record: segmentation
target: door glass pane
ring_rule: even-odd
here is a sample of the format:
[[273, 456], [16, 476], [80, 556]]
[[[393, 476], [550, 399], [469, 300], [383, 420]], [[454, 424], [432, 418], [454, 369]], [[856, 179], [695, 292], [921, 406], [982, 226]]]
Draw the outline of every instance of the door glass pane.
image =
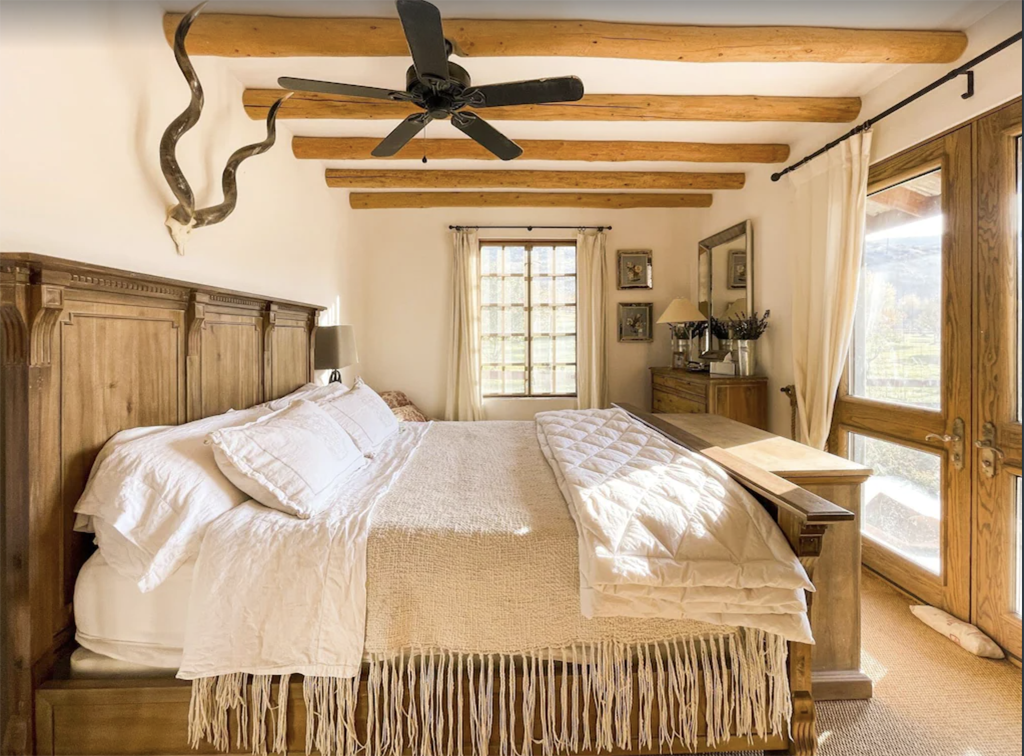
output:
[[941, 202], [942, 170], [936, 170], [868, 196], [866, 231], [851, 359], [851, 394], [873, 400], [934, 409], [941, 408], [942, 275], [942, 240], [943, 220]]
[[850, 458], [873, 469], [873, 474], [862, 487], [862, 530], [864, 535], [933, 573], [941, 574], [941, 549], [942, 479], [941, 458], [937, 455], [894, 443], [856, 434], [850, 434], [849, 441]]

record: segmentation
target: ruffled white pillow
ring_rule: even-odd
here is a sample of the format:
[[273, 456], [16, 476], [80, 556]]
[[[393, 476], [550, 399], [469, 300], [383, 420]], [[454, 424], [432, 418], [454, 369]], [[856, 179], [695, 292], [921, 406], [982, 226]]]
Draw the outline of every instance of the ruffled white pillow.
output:
[[209, 438], [218, 467], [232, 483], [261, 504], [304, 519], [311, 517], [329, 506], [333, 487], [367, 464], [365, 459], [349, 436], [327, 413], [312, 402], [300, 398], [287, 407], [248, 424], [211, 433]]
[[339, 382], [335, 382], [324, 385], [315, 383], [307, 383], [283, 397], [258, 405], [258, 407], [265, 408], [274, 411], [284, 409], [300, 398], [310, 401], [316, 401], [345, 393], [349, 390], [345, 385]]
[[352, 438], [363, 455], [372, 456], [382, 444], [399, 430], [398, 421], [383, 399], [360, 379], [351, 390], [343, 394], [321, 399], [317, 402]]
[[250, 422], [266, 412], [264, 408], [232, 412], [173, 427], [122, 432], [111, 439], [99, 456], [85, 490], [74, 511], [81, 516], [77, 525], [80, 530], [95, 530], [108, 563], [120, 574], [136, 582], [142, 592], [146, 592], [156, 587], [189, 558], [196, 556], [207, 524], [245, 500], [246, 496], [221, 473], [205, 440], [210, 431]]

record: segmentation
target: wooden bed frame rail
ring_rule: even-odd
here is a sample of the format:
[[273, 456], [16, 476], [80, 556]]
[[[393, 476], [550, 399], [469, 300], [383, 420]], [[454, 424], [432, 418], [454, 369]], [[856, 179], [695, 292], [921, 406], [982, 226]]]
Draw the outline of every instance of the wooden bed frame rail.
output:
[[33, 691], [52, 674], [55, 662], [73, 639], [72, 593], [79, 568], [92, 549], [90, 537], [74, 532], [74, 506], [81, 495], [95, 456], [109, 437], [120, 430], [140, 426], [183, 423], [280, 397], [312, 379], [314, 329], [321, 307], [31, 254], [0, 254], [0, 320], [2, 324], [2, 492], [3, 622], [0, 631], [0, 668], [2, 679], [2, 753], [32, 753]]

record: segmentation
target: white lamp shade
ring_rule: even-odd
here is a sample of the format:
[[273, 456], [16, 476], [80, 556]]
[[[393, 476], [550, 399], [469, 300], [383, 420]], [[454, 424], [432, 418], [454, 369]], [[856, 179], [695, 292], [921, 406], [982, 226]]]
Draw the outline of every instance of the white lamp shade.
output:
[[706, 321], [705, 315], [689, 300], [684, 298], [676, 298], [669, 305], [658, 320], [658, 324], [667, 323], [671, 324], [678, 323], [701, 322]]
[[317, 327], [315, 343], [314, 368], [320, 370], [328, 370], [340, 369], [358, 363], [358, 358], [354, 333], [354, 327], [349, 325]]

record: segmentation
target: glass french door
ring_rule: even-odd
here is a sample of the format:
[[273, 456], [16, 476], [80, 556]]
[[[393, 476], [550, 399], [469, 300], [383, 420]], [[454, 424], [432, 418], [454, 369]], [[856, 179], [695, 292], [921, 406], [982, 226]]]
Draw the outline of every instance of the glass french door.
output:
[[1019, 99], [960, 128], [873, 166], [869, 178], [865, 243], [852, 348], [848, 368], [837, 398], [831, 445], [834, 451], [871, 467], [875, 473], [862, 488], [861, 515], [864, 564], [923, 601], [979, 626], [1019, 660], [1021, 653], [1021, 495], [1022, 382], [1021, 377], [1021, 103]]
[[1020, 100], [980, 119], [975, 125], [977, 220], [974, 339], [975, 389], [973, 436], [975, 500], [972, 599], [972, 620], [1018, 659], [1021, 653], [1021, 296], [1021, 105]]
[[971, 414], [971, 340], [972, 290], [973, 210], [971, 202], [972, 137], [969, 125], [873, 166], [869, 178], [865, 242], [852, 347], [848, 370], [837, 400], [831, 443], [833, 450], [872, 468], [875, 474], [862, 486], [861, 516], [864, 564], [927, 602], [966, 620], [970, 616], [971, 468], [969, 425]]

